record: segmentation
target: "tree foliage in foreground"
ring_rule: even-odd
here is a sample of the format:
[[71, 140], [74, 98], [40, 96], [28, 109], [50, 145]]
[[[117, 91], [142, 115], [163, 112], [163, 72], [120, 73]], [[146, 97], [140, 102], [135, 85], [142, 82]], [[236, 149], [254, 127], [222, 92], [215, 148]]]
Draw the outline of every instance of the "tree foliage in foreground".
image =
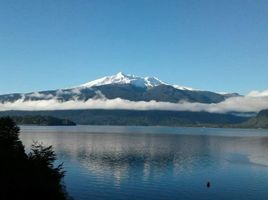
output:
[[32, 145], [31, 151], [27, 156], [23, 145], [19, 138], [19, 128], [11, 118], [7, 117], [3, 118], [0, 118], [0, 200], [26, 199], [29, 200], [34, 199], [45, 200], [62, 200], [67, 199], [67, 195], [65, 191], [64, 186], [62, 183], [62, 179], [64, 175], [62, 164], [55, 167], [53, 163], [56, 159], [56, 155], [51, 146], [45, 147], [37, 142]]

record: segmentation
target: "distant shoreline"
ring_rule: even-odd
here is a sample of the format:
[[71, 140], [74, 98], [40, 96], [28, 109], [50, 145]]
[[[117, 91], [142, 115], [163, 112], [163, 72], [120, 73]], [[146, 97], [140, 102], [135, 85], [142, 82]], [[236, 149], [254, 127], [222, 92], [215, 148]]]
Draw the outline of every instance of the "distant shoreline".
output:
[[158, 127], [156, 126], [171, 127], [196, 127], [203, 128], [201, 127], [216, 128], [242, 128], [253, 129], [257, 128], [268, 129], [268, 111], [262, 111], [255, 116], [251, 117], [238, 115], [230, 113], [225, 114], [202, 112], [178, 111], [172, 111], [150, 110], [146, 111], [128, 110], [113, 110], [89, 109], [87, 110], [64, 110], [42, 111], [4, 111], [0, 112], [0, 116], [12, 116], [18, 124], [25, 125], [39, 125], [62, 126], [67, 125], [73, 126], [77, 124], [80, 125], [95, 125], [134, 126], [151, 126]]
[[50, 116], [31, 115], [30, 115], [26, 115], [28, 116], [11, 116], [12, 119], [19, 125], [26, 125], [32, 126], [30, 125], [43, 126], [76, 126], [76, 123], [75, 123], [70, 120], [66, 119], [62, 119]]
[[173, 126], [155, 125], [111, 125], [113, 124], [107, 125], [89, 124], [84, 124], [66, 125], [47, 125], [29, 124], [17, 124], [20, 126], [29, 127], [33, 126], [40, 127], [77, 127], [82, 126], [80, 127], [86, 126], [99, 127], [97, 126], [106, 127], [140, 127], [151, 128], [149, 127], [156, 128], [187, 128], [212, 129], [241, 129], [250, 130], [248, 129], [257, 130], [268, 130], [268, 128], [262, 128], [250, 127], [228, 126]]

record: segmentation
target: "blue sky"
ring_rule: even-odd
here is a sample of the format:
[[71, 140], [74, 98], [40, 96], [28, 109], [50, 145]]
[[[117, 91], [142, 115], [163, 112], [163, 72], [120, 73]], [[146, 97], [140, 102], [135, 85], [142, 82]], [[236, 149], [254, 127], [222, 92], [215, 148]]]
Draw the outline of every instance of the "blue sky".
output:
[[268, 0], [262, 0], [151, 0], [29, 0], [25, 1], [17, 0], [0, 0], [0, 93], [25, 92], [74, 86], [107, 75], [115, 74], [120, 71], [141, 76], [155, 76], [166, 82], [215, 91], [224, 91], [246, 93], [251, 90], [264, 90], [268, 88]]

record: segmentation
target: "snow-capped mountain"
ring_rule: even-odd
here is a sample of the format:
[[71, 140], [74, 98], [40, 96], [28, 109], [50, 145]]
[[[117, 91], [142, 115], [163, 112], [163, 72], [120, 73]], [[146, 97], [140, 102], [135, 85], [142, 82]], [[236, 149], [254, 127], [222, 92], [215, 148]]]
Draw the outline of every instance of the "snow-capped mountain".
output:
[[171, 85], [175, 88], [181, 90], [188, 90], [192, 91], [197, 90], [190, 87], [188, 87], [177, 85]]
[[50, 100], [56, 100], [60, 102], [73, 101], [86, 101], [90, 99], [114, 99], [118, 98], [133, 101], [148, 101], [169, 102], [176, 103], [182, 101], [204, 103], [218, 103], [227, 99], [229, 95], [207, 91], [195, 90], [191, 88], [177, 85], [170, 85], [154, 77], [140, 77], [132, 75], [126, 75], [121, 72], [115, 75], [107, 76], [72, 88], [53, 90], [43, 91], [20, 94], [19, 93], [15, 94], [0, 95], [0, 103], [6, 103], [18, 101], [27, 101]]
[[90, 87], [106, 85], [113, 84], [121, 84], [121, 85], [125, 84], [129, 84], [137, 87], [148, 88], [154, 87], [163, 84], [167, 84], [155, 77], [140, 77], [132, 75], [125, 75], [124, 73], [120, 72], [115, 75], [110, 76], [106, 76], [102, 78], [96, 80], [80, 85], [80, 87]]

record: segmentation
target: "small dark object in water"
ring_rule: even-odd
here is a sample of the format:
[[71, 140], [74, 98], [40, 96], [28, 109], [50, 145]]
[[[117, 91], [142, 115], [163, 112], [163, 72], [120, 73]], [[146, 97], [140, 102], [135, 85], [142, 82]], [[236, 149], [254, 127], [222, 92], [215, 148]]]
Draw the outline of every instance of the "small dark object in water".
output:
[[210, 188], [211, 185], [209, 181], [207, 183], [207, 188]]

